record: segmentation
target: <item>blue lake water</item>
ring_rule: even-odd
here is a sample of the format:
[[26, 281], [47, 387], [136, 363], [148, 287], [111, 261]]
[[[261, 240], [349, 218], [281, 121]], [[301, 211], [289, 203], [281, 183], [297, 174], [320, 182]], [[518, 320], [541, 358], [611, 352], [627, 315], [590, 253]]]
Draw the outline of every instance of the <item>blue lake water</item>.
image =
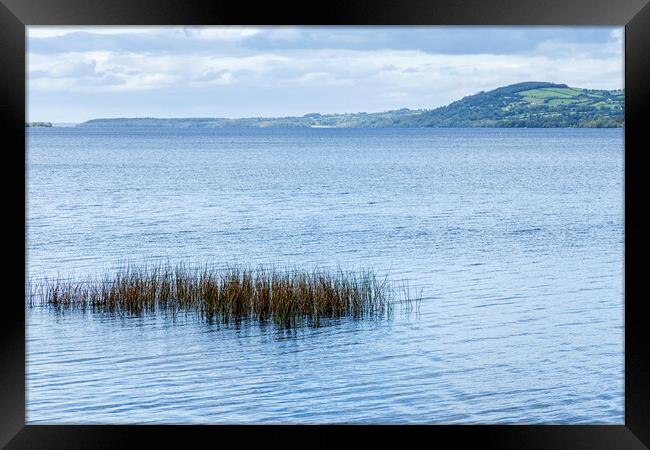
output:
[[160, 314], [134, 317], [75, 312], [59, 313], [43, 307], [27, 308], [27, 423], [624, 423], [623, 216], [624, 151], [622, 130], [520, 129], [373, 129], [244, 130], [31, 128], [27, 134], [27, 272], [29, 277], [97, 277], [127, 262], [174, 261], [201, 264], [268, 264], [316, 268], [372, 268], [423, 292], [419, 310], [408, 313], [397, 310], [390, 320], [370, 321], [339, 320], [322, 326], [288, 332], [251, 323], [234, 326], [207, 324], [192, 316], [171, 318]]

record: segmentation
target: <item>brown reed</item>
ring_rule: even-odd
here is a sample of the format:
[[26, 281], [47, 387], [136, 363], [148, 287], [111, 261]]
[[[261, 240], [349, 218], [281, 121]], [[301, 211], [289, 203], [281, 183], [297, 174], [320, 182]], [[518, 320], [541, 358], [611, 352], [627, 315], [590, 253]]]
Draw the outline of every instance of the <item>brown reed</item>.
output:
[[[135, 314], [163, 309], [172, 311], [191, 310], [210, 321], [218, 320], [224, 322], [245, 319], [256, 319], [263, 322], [270, 321], [284, 327], [307, 323], [318, 325], [321, 319], [347, 316], [355, 318], [378, 318], [391, 315], [394, 299], [394, 291], [385, 279], [379, 279], [372, 270], [353, 272], [316, 270], [312, 271], [292, 270], [279, 270], [265, 267], [251, 268], [232, 267], [223, 269], [199, 268], [186, 268], [183, 264], [173, 267], [160, 265], [153, 268], [138, 268], [128, 267], [99, 281], [43, 280], [29, 283], [29, 305], [48, 305], [61, 309], [78, 308]], [[410, 306], [412, 300], [406, 297], [405, 302]]]

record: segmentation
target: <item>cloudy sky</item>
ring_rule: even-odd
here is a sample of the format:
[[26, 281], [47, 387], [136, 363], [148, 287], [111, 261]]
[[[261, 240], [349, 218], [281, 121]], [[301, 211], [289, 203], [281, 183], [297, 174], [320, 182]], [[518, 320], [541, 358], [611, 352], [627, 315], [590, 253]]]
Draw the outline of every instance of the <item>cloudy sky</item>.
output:
[[623, 28], [602, 27], [227, 27], [29, 27], [27, 32], [28, 58], [28, 121], [79, 122], [93, 118], [120, 117], [239, 117], [301, 115], [308, 113], [371, 112], [407, 107], [415, 109], [441, 106], [470, 94], [521, 81], [548, 81], [595, 89], [623, 89]]

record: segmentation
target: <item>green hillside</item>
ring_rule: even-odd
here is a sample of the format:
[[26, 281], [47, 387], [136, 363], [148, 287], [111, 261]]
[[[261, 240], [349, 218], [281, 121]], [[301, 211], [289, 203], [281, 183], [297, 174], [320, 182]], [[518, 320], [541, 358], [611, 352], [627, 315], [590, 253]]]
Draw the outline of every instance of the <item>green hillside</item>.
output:
[[524, 82], [469, 96], [445, 106], [429, 110], [416, 110], [404, 109], [375, 113], [324, 114], [313, 113], [300, 117], [265, 118], [261, 117], [235, 119], [213, 118], [194, 118], [174, 119], [138, 118], [97, 119], [86, 122], [80, 126], [109, 127], [221, 128], [232, 127], [320, 127], [343, 128], [424, 127], [520, 127], [541, 128], [564, 127], [622, 127], [624, 122], [624, 90], [592, 90], [570, 87], [566, 85], [542, 82]]
[[564, 84], [559, 84], [536, 82], [525, 82], [466, 97], [447, 106], [424, 112], [415, 119], [417, 126], [438, 127], [619, 127], [623, 125], [624, 91], [591, 90], [570, 87]]

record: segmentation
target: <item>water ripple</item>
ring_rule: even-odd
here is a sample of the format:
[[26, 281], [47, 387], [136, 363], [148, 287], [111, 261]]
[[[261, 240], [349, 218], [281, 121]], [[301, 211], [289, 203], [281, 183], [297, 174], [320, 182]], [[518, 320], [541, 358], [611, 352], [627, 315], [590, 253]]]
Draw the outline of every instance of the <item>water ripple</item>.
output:
[[323, 327], [284, 331], [245, 321], [237, 326], [203, 323], [192, 315], [124, 317], [78, 312], [60, 314], [42, 307], [27, 310], [27, 422], [37, 423], [623, 423], [623, 151], [621, 130], [288, 130], [281, 131], [181, 130], [131, 133], [54, 128], [28, 131], [27, 269], [30, 277], [97, 277], [127, 261], [153, 263], [172, 259], [223, 266], [233, 263], [351, 269], [371, 267], [395, 281], [404, 280], [423, 297], [419, 309], [407, 315], [398, 306], [392, 320], [373, 322], [342, 319], [328, 322]]

